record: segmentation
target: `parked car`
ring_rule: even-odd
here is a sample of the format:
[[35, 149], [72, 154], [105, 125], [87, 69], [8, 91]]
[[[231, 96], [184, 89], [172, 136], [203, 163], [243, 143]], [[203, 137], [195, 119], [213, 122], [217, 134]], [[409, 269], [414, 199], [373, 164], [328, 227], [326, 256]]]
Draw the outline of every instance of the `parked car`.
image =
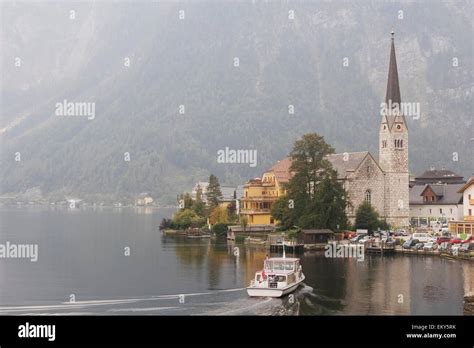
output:
[[473, 243], [474, 241], [474, 237], [471, 235], [470, 237], [464, 240], [463, 239], [461, 243], [463, 244], [468, 243], [466, 244]]
[[412, 239], [416, 239], [423, 243], [425, 243], [429, 241], [431, 237], [431, 235], [427, 233], [415, 233], [412, 235]]
[[409, 239], [411, 240], [407, 240], [402, 246], [403, 249], [410, 249], [418, 243], [419, 243], [419, 241], [415, 239]]
[[445, 243], [446, 241], [448, 244], [451, 239], [451, 237], [449, 237], [443, 236], [445, 237], [441, 237], [437, 238], [437, 244], [440, 245], [441, 243]]
[[449, 252], [451, 248], [451, 244], [448, 242], [443, 242], [439, 244], [438, 250], [441, 252]]
[[416, 250], [421, 250], [423, 247], [424, 245], [425, 244], [420, 242], [414, 245], [416, 246], [412, 247]]
[[460, 246], [459, 251], [459, 252], [463, 252], [466, 253], [471, 251], [474, 250], [474, 243], [464, 243]]
[[461, 239], [456, 237], [457, 238], [452, 238], [449, 242], [452, 244], [458, 244], [462, 243], [462, 240]]
[[372, 239], [371, 238], [370, 236], [364, 236], [364, 237], [358, 240], [358, 244], [364, 244]]
[[356, 243], [360, 240], [366, 236], [363, 235], [358, 235], [356, 236], [349, 241], [352, 243]]
[[453, 255], [458, 255], [460, 247], [461, 247], [461, 244], [456, 244], [452, 245], [452, 246], [450, 250], [450, 253]]
[[437, 249], [438, 248], [438, 244], [434, 243], [436, 242], [431, 241], [426, 243], [425, 243], [423, 247], [423, 250], [426, 251], [433, 251]]

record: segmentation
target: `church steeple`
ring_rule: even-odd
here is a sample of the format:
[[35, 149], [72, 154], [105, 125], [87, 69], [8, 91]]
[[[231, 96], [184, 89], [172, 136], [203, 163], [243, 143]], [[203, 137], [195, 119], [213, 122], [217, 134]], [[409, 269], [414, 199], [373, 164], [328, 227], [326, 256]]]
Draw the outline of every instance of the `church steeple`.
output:
[[385, 105], [382, 121], [379, 132], [379, 163], [384, 172], [384, 216], [387, 222], [393, 226], [408, 226], [409, 222], [409, 186], [408, 163], [408, 131], [401, 101], [398, 73], [395, 50], [394, 37], [394, 33], [392, 30], [391, 37], [391, 45], [389, 66]]
[[389, 68], [386, 93], [385, 101], [388, 105], [390, 99], [392, 104], [401, 102], [400, 90], [399, 85], [398, 72], [396, 58], [394, 40], [394, 32], [392, 29], [391, 36], [391, 46]]
[[385, 107], [386, 114], [382, 122], [387, 124], [389, 130], [392, 130], [393, 125], [396, 123], [401, 123], [407, 128], [405, 117], [402, 111], [401, 99], [397, 66], [395, 49], [394, 38], [394, 32], [392, 29], [391, 36], [391, 45], [389, 67], [387, 83], [386, 95], [385, 100]]

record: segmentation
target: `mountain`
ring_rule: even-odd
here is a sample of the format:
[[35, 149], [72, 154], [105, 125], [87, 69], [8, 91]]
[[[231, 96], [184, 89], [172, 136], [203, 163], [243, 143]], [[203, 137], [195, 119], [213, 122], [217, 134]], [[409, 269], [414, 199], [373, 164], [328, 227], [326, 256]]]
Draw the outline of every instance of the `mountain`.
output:
[[[354, 1], [355, 2], [246, 2], [80, 3], [2, 3], [2, 58], [0, 138], [1, 142], [0, 189], [2, 194], [36, 189], [46, 197], [70, 195], [93, 199], [130, 198], [141, 192], [148, 192], [163, 202], [173, 202], [177, 192], [191, 189], [193, 182], [206, 180], [211, 172], [216, 174], [222, 183], [236, 185], [258, 175], [289, 153], [294, 141], [306, 132], [319, 132], [338, 152], [369, 150], [377, 157], [380, 103], [384, 100], [390, 47], [390, 31], [394, 28], [402, 101], [420, 103], [420, 119], [408, 118], [410, 141], [410, 171], [417, 175], [432, 166], [448, 168], [465, 176], [472, 174], [474, 153], [473, 130], [472, 3], [468, 1], [398, 2]], [[217, 152], [226, 148], [257, 150], [258, 165], [217, 163]], [[56, 116], [57, 103], [70, 102], [95, 103], [95, 117]], [[289, 105], [294, 105], [294, 114], [288, 113]]]

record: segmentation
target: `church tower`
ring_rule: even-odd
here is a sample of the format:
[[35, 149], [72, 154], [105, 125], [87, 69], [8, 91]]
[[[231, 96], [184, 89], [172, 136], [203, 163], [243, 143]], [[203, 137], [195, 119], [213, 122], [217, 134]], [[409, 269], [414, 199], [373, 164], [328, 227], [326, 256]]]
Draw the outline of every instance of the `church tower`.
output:
[[385, 178], [384, 217], [389, 224], [393, 227], [405, 227], [409, 225], [409, 179], [408, 156], [408, 130], [406, 121], [401, 104], [401, 100], [396, 59], [394, 39], [394, 33], [392, 30], [390, 58], [385, 104], [381, 105], [382, 118], [379, 133], [379, 163], [384, 172]]

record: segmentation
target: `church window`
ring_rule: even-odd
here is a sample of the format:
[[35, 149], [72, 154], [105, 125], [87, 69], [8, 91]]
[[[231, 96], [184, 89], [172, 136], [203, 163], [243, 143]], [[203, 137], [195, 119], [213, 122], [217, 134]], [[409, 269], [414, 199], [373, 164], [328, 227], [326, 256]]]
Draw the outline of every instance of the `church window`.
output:
[[440, 208], [440, 214], [443, 214], [442, 208]]
[[386, 130], [387, 126], [386, 128], [386, 124], [385, 126], [384, 124], [383, 129]]
[[369, 178], [372, 172], [372, 170], [370, 166], [368, 166], [367, 169], [367, 176], [369, 176]]
[[382, 140], [382, 148], [386, 148], [387, 146], [387, 140]]
[[453, 213], [453, 209], [451, 207], [450, 211], [451, 215]]
[[397, 129], [400, 130], [401, 129], [401, 125], [397, 125]]
[[430, 214], [432, 214], [432, 209], [429, 209]]
[[396, 139], [395, 138], [394, 143], [395, 148], [402, 148], [403, 146], [403, 140], [401, 139]]
[[365, 195], [365, 201], [369, 203], [370, 205], [371, 201], [371, 192], [370, 190], [366, 190]]

